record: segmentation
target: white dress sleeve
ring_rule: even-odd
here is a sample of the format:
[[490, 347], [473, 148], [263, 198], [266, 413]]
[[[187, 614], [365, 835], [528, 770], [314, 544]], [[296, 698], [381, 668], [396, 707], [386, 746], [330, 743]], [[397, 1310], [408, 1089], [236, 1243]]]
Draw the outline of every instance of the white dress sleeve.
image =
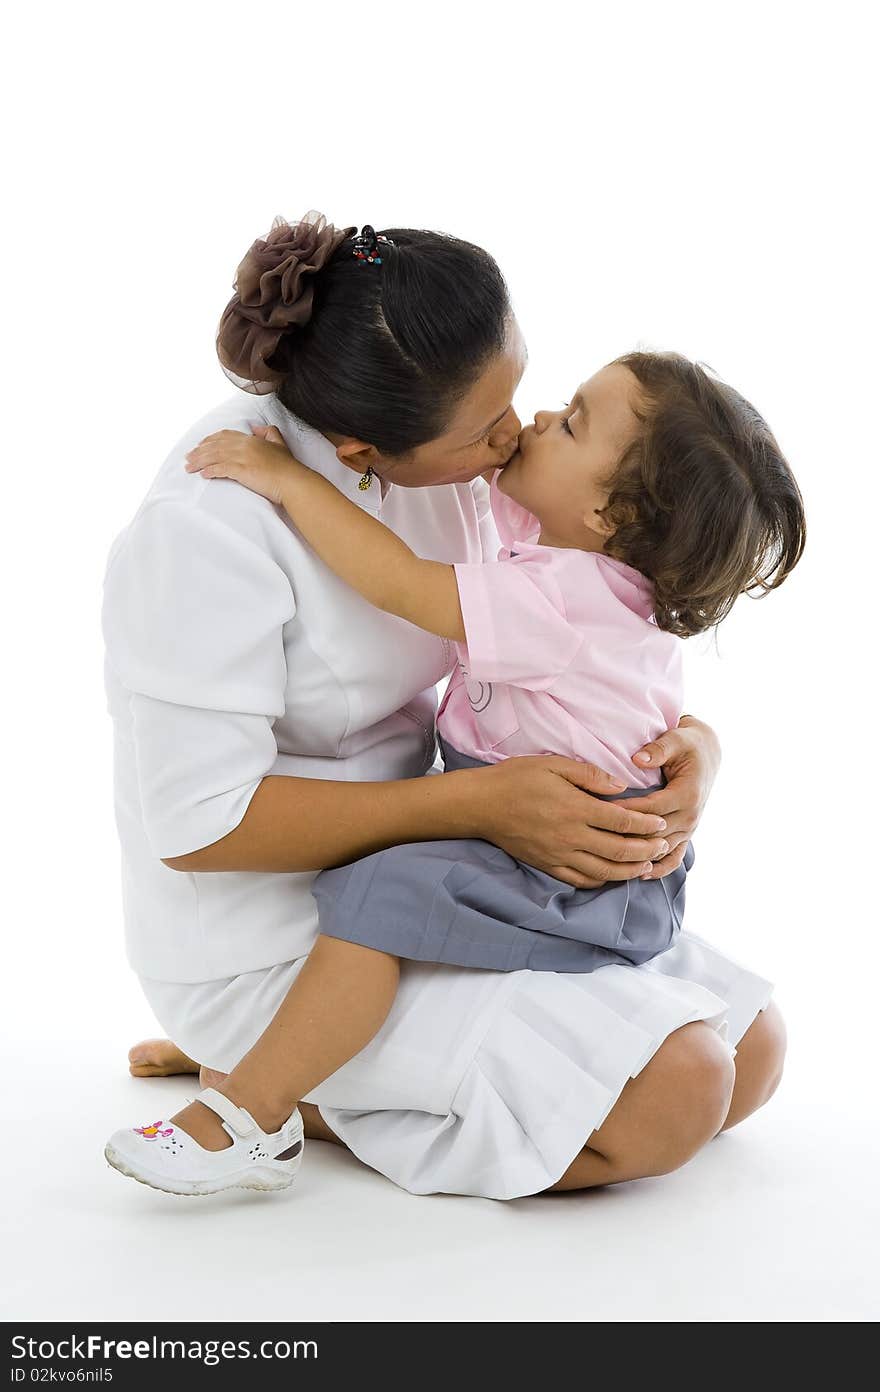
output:
[[104, 585], [103, 624], [107, 658], [129, 696], [144, 827], [150, 846], [159, 859], [185, 854], [221, 839], [239, 824], [258, 785], [275, 764], [277, 749], [272, 723], [284, 713], [287, 675], [283, 629], [297, 609], [288, 576], [259, 545], [198, 506], [164, 499], [147, 506], [134, 520], [111, 557]]
[[491, 504], [489, 485], [479, 476], [471, 485], [476, 504], [482, 560], [496, 562], [501, 543]]

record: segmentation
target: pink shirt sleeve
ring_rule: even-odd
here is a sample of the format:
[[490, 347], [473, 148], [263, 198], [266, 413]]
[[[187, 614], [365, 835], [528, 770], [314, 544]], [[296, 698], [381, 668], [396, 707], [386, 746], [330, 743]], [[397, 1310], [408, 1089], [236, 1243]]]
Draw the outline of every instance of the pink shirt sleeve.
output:
[[570, 665], [583, 642], [583, 635], [574, 629], [566, 618], [562, 594], [550, 567], [539, 559], [523, 558], [478, 564], [460, 562], [454, 566], [466, 636], [465, 645], [459, 644], [459, 655], [469, 676], [478, 681], [506, 683], [535, 691], [546, 690]]

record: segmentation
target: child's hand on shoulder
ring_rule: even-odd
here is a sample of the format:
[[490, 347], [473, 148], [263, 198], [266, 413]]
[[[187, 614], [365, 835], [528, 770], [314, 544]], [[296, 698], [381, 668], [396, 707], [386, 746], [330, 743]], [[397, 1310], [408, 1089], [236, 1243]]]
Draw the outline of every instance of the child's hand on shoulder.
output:
[[254, 425], [252, 435], [230, 429], [222, 430], [206, 437], [192, 450], [186, 453], [186, 472], [199, 474], [206, 479], [233, 479], [277, 504], [281, 504], [284, 485], [300, 470], [307, 468], [290, 454], [279, 431], [272, 426]]

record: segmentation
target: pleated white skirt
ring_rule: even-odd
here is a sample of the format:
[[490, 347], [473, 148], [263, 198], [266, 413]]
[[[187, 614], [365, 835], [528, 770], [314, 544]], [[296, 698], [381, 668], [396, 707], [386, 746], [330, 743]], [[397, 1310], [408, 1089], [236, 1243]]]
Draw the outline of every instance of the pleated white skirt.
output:
[[[718, 1031], [731, 1052], [772, 994], [772, 985], [685, 930], [674, 948], [639, 966], [610, 965], [586, 974], [523, 971], [502, 973], [415, 962], [402, 962], [401, 986], [388, 1020], [369, 1046], [303, 1100], [317, 1104], [328, 1125], [362, 1161], [412, 1193], [459, 1193], [508, 1200], [552, 1187], [609, 1113], [628, 1080], [639, 1073], [670, 1033], [691, 1021], [702, 1020]], [[188, 985], [140, 978], [150, 1006], [170, 1038], [191, 1057], [212, 1068], [229, 1071], [266, 1027], [304, 962], [304, 958], [232, 978]]]

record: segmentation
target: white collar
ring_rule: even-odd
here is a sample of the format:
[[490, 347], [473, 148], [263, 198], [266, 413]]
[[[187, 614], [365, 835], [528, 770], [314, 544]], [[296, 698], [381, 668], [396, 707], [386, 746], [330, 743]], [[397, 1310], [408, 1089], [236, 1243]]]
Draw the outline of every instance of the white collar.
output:
[[[361, 490], [357, 473], [339, 461], [334, 445], [324, 436], [285, 408], [273, 392], [258, 397], [257, 412], [267, 423], [276, 427], [282, 435], [290, 452], [304, 464], [327, 479], [341, 492], [366, 511], [378, 516], [383, 502], [381, 481], [374, 475], [369, 488]], [[386, 493], [392, 486], [386, 484]]]

